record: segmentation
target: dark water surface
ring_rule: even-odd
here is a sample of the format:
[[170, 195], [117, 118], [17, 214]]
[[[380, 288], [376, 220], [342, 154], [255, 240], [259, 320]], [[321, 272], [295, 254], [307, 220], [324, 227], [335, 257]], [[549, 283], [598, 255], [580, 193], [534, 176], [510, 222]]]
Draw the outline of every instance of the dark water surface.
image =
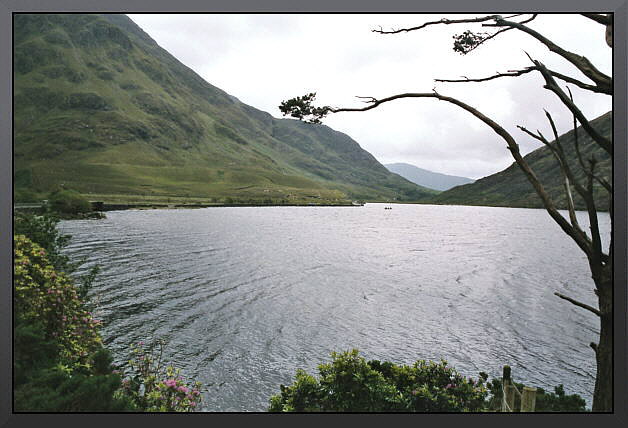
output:
[[[447, 360], [464, 375], [476, 377], [480, 370], [499, 377], [503, 364], [512, 365], [514, 380], [548, 389], [563, 383], [568, 394], [581, 393], [590, 408], [595, 372], [594, 354], [588, 343], [597, 341], [598, 321], [594, 315], [552, 295], [555, 290], [597, 307], [585, 256], [543, 210], [413, 205], [397, 205], [386, 211], [383, 204], [368, 204], [363, 207], [251, 207], [107, 212], [107, 220], [62, 221], [60, 230], [73, 236], [68, 252], [75, 259], [87, 258], [86, 268], [95, 263], [102, 267], [90, 296], [100, 305], [95, 315], [103, 320], [102, 336], [120, 364], [128, 359], [129, 344], [163, 337], [167, 342], [164, 359], [183, 369], [184, 375], [212, 385], [204, 396], [204, 411], [264, 411], [270, 396], [279, 392], [279, 384], [290, 384], [298, 367], [313, 373], [318, 363], [330, 361], [330, 352], [358, 348], [365, 357], [410, 364], [418, 359]], [[601, 214], [601, 226], [607, 236], [610, 228], [609, 215]], [[578, 213], [584, 229], [589, 229], [585, 214]]]

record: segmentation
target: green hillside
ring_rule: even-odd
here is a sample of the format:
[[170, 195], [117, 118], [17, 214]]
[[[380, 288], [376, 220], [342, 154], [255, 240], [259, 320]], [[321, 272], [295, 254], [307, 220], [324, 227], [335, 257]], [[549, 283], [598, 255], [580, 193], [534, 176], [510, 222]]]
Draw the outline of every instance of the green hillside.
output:
[[[473, 183], [459, 186], [439, 194], [430, 199], [430, 203], [470, 205], [519, 207], [542, 208], [542, 202], [519, 167], [514, 162], [510, 167], [500, 172], [478, 180]], [[559, 208], [567, 209], [563, 183], [557, 162], [547, 147], [542, 147], [525, 156], [525, 158]], [[594, 155], [598, 162], [596, 171], [610, 183], [612, 183], [612, 159], [607, 153], [597, 146], [583, 130], [579, 128], [578, 133], [580, 151], [585, 160]], [[579, 165], [574, 145], [574, 134], [572, 130], [559, 137], [567, 156], [569, 164], [580, 183], [586, 183], [585, 175]], [[604, 135], [612, 138], [612, 114], [609, 112], [590, 122], [592, 126]], [[594, 191], [597, 207], [601, 210], [609, 210], [609, 195], [596, 181]], [[586, 209], [583, 200], [572, 187], [574, 202], [577, 209]]]
[[15, 14], [14, 19], [14, 180], [17, 199], [42, 197], [62, 185], [100, 200], [163, 200], [167, 198], [187, 198], [223, 201], [227, 198], [248, 202], [270, 201], [274, 203], [343, 202], [352, 199], [377, 200], [416, 200], [435, 193], [391, 173], [349, 137], [324, 126], [311, 125], [288, 119], [275, 119], [269, 114], [248, 106], [207, 82], [160, 47], [125, 15]]

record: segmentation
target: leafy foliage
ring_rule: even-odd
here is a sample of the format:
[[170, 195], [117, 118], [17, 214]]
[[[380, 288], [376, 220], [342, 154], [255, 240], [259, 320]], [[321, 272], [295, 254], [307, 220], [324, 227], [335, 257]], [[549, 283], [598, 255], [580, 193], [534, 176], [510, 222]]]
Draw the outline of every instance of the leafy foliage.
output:
[[[102, 342], [97, 330], [100, 321], [94, 319], [81, 300], [71, 279], [67, 274], [56, 271], [47, 256], [46, 250], [23, 235], [14, 235], [14, 242], [13, 298], [14, 318], [14, 393], [14, 404], [17, 411], [97, 411], [129, 409], [129, 402], [122, 397], [117, 398], [113, 395], [120, 385], [120, 378], [111, 371], [111, 358], [107, 350], [102, 347]], [[48, 235], [55, 239], [59, 236], [49, 231]]]
[[[24, 235], [33, 242], [39, 245], [45, 250], [47, 257], [56, 272], [63, 272], [69, 275], [73, 274], [83, 263], [83, 261], [71, 263], [68, 256], [64, 255], [62, 251], [68, 245], [71, 235], [62, 235], [56, 227], [60, 219], [56, 215], [49, 213], [38, 215], [22, 212], [17, 212], [14, 216], [14, 234]], [[85, 275], [77, 279], [75, 283], [76, 288], [79, 298], [88, 304], [86, 300], [88, 292], [94, 281], [96, 276], [101, 268], [97, 265], [91, 268]]]
[[86, 213], [91, 211], [91, 206], [88, 200], [86, 199], [76, 191], [63, 189], [52, 193], [49, 197], [49, 203], [51, 208], [55, 211], [65, 214], [73, 214]]
[[96, 330], [100, 322], [94, 319], [84, 306], [71, 279], [66, 274], [57, 272], [47, 259], [45, 250], [22, 235], [15, 235], [14, 240], [14, 309], [17, 319], [27, 324], [39, 323], [43, 329], [45, 340], [54, 338], [57, 342], [59, 363], [71, 370], [82, 367], [89, 369], [92, 365], [93, 353], [101, 348], [101, 340]]
[[489, 35], [488, 33], [481, 32], [475, 33], [468, 30], [461, 34], [453, 35], [454, 43], [453, 50], [463, 55], [467, 54], [476, 48], [482, 43], [486, 40]]
[[[19, 382], [16, 378], [14, 401], [16, 411], [69, 412], [100, 411], [123, 411], [136, 410], [132, 402], [122, 395], [116, 393], [120, 386], [120, 376], [111, 372], [110, 368], [103, 367], [99, 370], [85, 371], [70, 373], [57, 366], [46, 365], [42, 367], [35, 365], [26, 370], [16, 363], [15, 372], [23, 377], [26, 372], [29, 376], [26, 381]], [[105, 358], [105, 361], [109, 361], [110, 357], [105, 349], [101, 349], [94, 358]]]
[[56, 227], [59, 221], [57, 217], [49, 214], [37, 215], [21, 212], [16, 212], [14, 216], [14, 234], [19, 235], [23, 235], [43, 248], [48, 260], [52, 265], [55, 270], [62, 271], [70, 273], [74, 270], [67, 256], [62, 254], [62, 249], [68, 244], [71, 237], [68, 235], [62, 235]]
[[[535, 408], [535, 412], [586, 412], [586, 402], [579, 394], [566, 395], [562, 384], [555, 387], [553, 393], [545, 391], [543, 388], [537, 388]], [[492, 380], [487, 385], [491, 394], [486, 406], [489, 411], [497, 411], [501, 408], [502, 392], [502, 380], [497, 378]], [[520, 398], [516, 393], [514, 405], [515, 409], [520, 408]], [[521, 391], [523, 390], [523, 384], [515, 382], [515, 386]]]
[[298, 370], [293, 384], [289, 386], [280, 385], [281, 393], [271, 397], [269, 411], [276, 412], [343, 411], [364, 412], [390, 411], [442, 412], [473, 411], [482, 411], [487, 392], [484, 384], [485, 378], [481, 378], [477, 381], [464, 377], [448, 366], [444, 360], [439, 363], [422, 361], [418, 361], [411, 366], [393, 364], [389, 362], [367, 361], [359, 355], [357, 349], [342, 353], [332, 353], [332, 362], [318, 366], [319, 378], [309, 375], [304, 370]]
[[303, 96], [297, 97], [287, 100], [281, 102], [279, 109], [284, 115], [289, 115], [300, 120], [304, 120], [307, 122], [315, 124], [320, 124], [322, 119], [331, 111], [331, 107], [327, 106], [319, 107], [314, 107], [312, 104], [316, 97], [316, 93], [310, 93]]
[[135, 406], [145, 411], [178, 412], [193, 411], [201, 403], [201, 382], [188, 383], [181, 377], [180, 370], [170, 366], [162, 367], [161, 357], [164, 343], [160, 342], [156, 345], [145, 347], [141, 341], [137, 346], [131, 346], [134, 358], [128, 362], [132, 372], [129, 378], [123, 380], [122, 393], [131, 399]]
[[[319, 375], [316, 377], [298, 369], [293, 384], [288, 386], [280, 385], [280, 393], [270, 397], [269, 411], [274, 412], [467, 412], [494, 412], [500, 410], [502, 397], [502, 379], [494, 379], [487, 383], [488, 375], [481, 371], [477, 380], [463, 377], [443, 359], [439, 363], [420, 360], [409, 366], [374, 360], [367, 361], [355, 350], [346, 352], [331, 354], [332, 362], [318, 366]], [[559, 385], [552, 394], [538, 387], [535, 412], [585, 412], [585, 400], [577, 394], [566, 395], [563, 386]], [[520, 399], [516, 396], [515, 408], [520, 408]], [[519, 390], [523, 390], [523, 384], [515, 383]]]

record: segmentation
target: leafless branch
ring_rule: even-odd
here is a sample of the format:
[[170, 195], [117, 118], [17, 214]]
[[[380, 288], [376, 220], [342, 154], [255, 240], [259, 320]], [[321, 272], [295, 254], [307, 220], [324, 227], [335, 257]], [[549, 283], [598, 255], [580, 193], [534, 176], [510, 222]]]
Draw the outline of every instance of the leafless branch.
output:
[[356, 98], [364, 99], [365, 101], [362, 102], [368, 103], [372, 103], [377, 101], [374, 97], [366, 96], [356, 96]]
[[612, 19], [609, 15], [590, 13], [581, 13], [579, 14], [603, 25], [608, 25], [612, 23]]
[[[467, 23], [484, 23], [483, 26], [488, 27], [506, 27], [519, 30], [530, 35], [546, 46], [549, 50], [561, 56], [571, 63], [586, 76], [594, 82], [601, 92], [608, 94], [612, 94], [612, 78], [608, 76], [597, 69], [587, 58], [566, 50], [562, 48], [538, 32], [524, 25], [537, 17], [534, 13], [531, 17], [520, 22], [509, 21], [498, 15], [491, 15], [482, 17], [450, 20], [444, 18], [440, 20], [427, 22], [421, 25], [413, 27], [387, 31], [381, 29], [375, 29], [371, 31], [382, 34], [394, 34], [419, 30], [432, 25], [446, 24], [444, 25]], [[491, 38], [501, 32], [499, 31], [488, 38]], [[493, 20], [493, 23], [485, 23]]]
[[[482, 82], [492, 80], [503, 77], [517, 77], [538, 69], [534, 65], [520, 70], [510, 70], [504, 73], [496, 73], [495, 75], [483, 78], [479, 78], [471, 79], [465, 76], [460, 76], [464, 79], [435, 79], [435, 81], [440, 82], [458, 83], [463, 82]], [[601, 88], [595, 85], [587, 84], [571, 77], [551, 70], [548, 70], [552, 76], [577, 86], [583, 89], [598, 93], [606, 93], [604, 88]]]
[[611, 140], [603, 136], [592, 127], [589, 122], [583, 114], [573, 102], [557, 84], [545, 66], [540, 61], [533, 60], [533, 62], [544, 78], [546, 82], [545, 88], [555, 93], [561, 101], [576, 117], [584, 129], [591, 137], [597, 143], [608, 153], [612, 156], [612, 144]]
[[599, 310], [592, 307], [588, 305], [578, 301], [574, 299], [557, 292], [553, 294], [560, 298], [568, 301], [573, 304], [577, 306], [588, 310], [592, 312], [598, 316], [601, 316], [601, 312]]
[[375, 29], [371, 32], [382, 34], [396, 34], [404, 32], [416, 31], [432, 25], [444, 24], [449, 25], [449, 24], [472, 23], [476, 23], [490, 21], [500, 16], [498, 15], [489, 15], [491, 16], [473, 18], [452, 20], [444, 18], [440, 20], [436, 21], [430, 21], [415, 27], [405, 28], [394, 30], [382, 30], [380, 25], [380, 29]]
[[611, 96], [612, 92], [608, 92], [606, 87], [601, 87], [597, 85], [590, 85], [573, 78], [557, 72], [550, 70], [548, 70], [552, 76], [560, 79], [564, 81], [575, 85], [583, 89], [598, 93], [603, 93]]
[[[577, 157], [578, 160], [582, 169], [587, 175], [590, 173], [587, 167], [586, 167], [580, 151], [578, 134], [577, 119], [575, 115], [571, 115], [573, 116], [573, 125], [574, 145]], [[612, 196], [612, 186], [602, 177], [595, 176], [595, 178]], [[570, 100], [573, 104], [573, 96], [568, 86], [567, 89], [569, 95]]]
[[434, 98], [448, 102], [457, 106], [467, 111], [486, 124], [496, 133], [505, 140], [509, 149], [517, 164], [524, 173], [541, 199], [547, 212], [568, 236], [570, 236], [579, 247], [588, 255], [591, 253], [591, 247], [587, 239], [583, 239], [582, 235], [576, 231], [572, 225], [560, 214], [551, 198], [544, 188], [540, 181], [520, 153], [518, 145], [513, 137], [501, 126], [474, 108], [457, 99], [445, 96], [435, 92], [429, 93], [406, 93], [395, 95], [381, 99], [372, 101], [368, 106], [360, 108], [331, 108], [330, 111], [335, 113], [340, 112], [350, 112], [365, 111], [373, 109], [384, 103], [404, 98]]
[[575, 212], [570, 185], [570, 176], [571, 174], [563, 152], [558, 150], [558, 148], [553, 146], [542, 134], [541, 132], [537, 130], [537, 135], [522, 126], [518, 126], [519, 129], [541, 142], [548, 148], [558, 163], [563, 179], [563, 183], [566, 195], [569, 215], [571, 223], [577, 233], [580, 234], [583, 239], [588, 241], [588, 238], [579, 225]]
[[472, 51], [474, 50], [489, 40], [490, 40], [494, 38], [500, 34], [510, 30], [512, 30], [512, 28], [504, 28], [483, 39], [480, 41], [475, 45], [469, 49], [468, 48], [467, 53]]
[[608, 76], [597, 69], [586, 57], [575, 54], [562, 48], [544, 36], [532, 29], [520, 23], [497, 18], [494, 24], [484, 24], [485, 26], [498, 27], [506, 26], [518, 29], [530, 35], [546, 46], [550, 51], [559, 55], [571, 63], [586, 76], [594, 82], [599, 87], [606, 92], [603, 93], [612, 94], [612, 79]]
[[567, 160], [563, 147], [560, 140], [554, 120], [549, 112], [545, 111], [547, 117], [551, 127], [555, 139], [556, 145], [556, 150], [561, 160], [563, 165], [564, 171], [568, 179], [574, 186], [580, 195], [584, 198], [585, 196], [585, 190], [579, 183], [576, 179]]
[[435, 79], [435, 81], [440, 82], [451, 82], [455, 83], [462, 82], [482, 82], [492, 80], [503, 77], [517, 77], [535, 70], [535, 67], [528, 67], [521, 70], [510, 70], [504, 73], [496, 73], [495, 75], [483, 78], [479, 78], [471, 79], [467, 77], [461, 76], [465, 79]]
[[589, 217], [593, 248], [593, 264], [597, 264], [608, 263], [608, 258], [602, 253], [601, 242], [597, 213], [595, 206], [595, 201], [593, 195], [593, 178], [595, 175], [596, 160], [593, 156], [589, 161], [590, 165], [590, 173], [587, 184], [588, 198], [587, 205]]
[[[565, 166], [563, 170], [574, 184], [576, 189], [585, 202], [590, 221], [592, 249], [594, 257], [594, 261], [600, 262], [606, 262], [608, 256], [603, 253], [601, 247], [601, 241], [593, 190], [593, 180], [596, 176], [594, 171], [595, 165], [595, 160], [591, 159], [590, 173], [588, 173], [588, 180], [586, 190], [577, 182], [566, 160], [566, 157], [554, 122], [550, 114], [546, 110], [546, 115], [550, 123], [555, 138], [557, 151]], [[576, 229], [583, 233], [579, 227]]]

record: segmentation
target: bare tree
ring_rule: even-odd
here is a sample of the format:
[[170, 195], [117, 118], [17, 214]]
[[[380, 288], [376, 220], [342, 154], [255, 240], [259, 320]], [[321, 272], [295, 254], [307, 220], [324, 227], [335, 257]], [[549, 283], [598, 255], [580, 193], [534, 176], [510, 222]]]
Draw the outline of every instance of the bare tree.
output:
[[[612, 156], [612, 140], [595, 129], [574, 102], [569, 87], [565, 93], [556, 80], [590, 91], [613, 96], [612, 78], [601, 72], [586, 58], [562, 48], [543, 35], [526, 25], [538, 16], [517, 14], [506, 17], [495, 15], [462, 19], [444, 19], [425, 23], [416, 27], [386, 30], [380, 28], [372, 31], [381, 34], [395, 34], [420, 30], [433, 25], [442, 25], [479, 23], [484, 27], [493, 29], [487, 32], [476, 32], [466, 31], [454, 37], [454, 51], [466, 54], [507, 31], [516, 30], [529, 35], [545, 46], [553, 53], [565, 59], [591, 81], [586, 82], [549, 69], [542, 63], [530, 57], [531, 66], [482, 78], [436, 79], [441, 82], [480, 82], [507, 77], [517, 77], [527, 73], [539, 72], [545, 81], [544, 88], [552, 92], [572, 114], [578, 168], [583, 169], [585, 180], [581, 182], [577, 180], [573, 168], [568, 162], [552, 116], [546, 111], [546, 116], [551, 127], [555, 143], [551, 144], [540, 131], [533, 132], [520, 125], [520, 130], [547, 146], [556, 160], [562, 177], [569, 215], [566, 219], [559, 211], [544, 187], [520, 152], [516, 139], [501, 126], [474, 108], [457, 99], [440, 94], [435, 90], [424, 93], [403, 93], [379, 99], [371, 97], [360, 97], [366, 106], [352, 108], [314, 107], [315, 92], [282, 102], [279, 107], [283, 114], [313, 123], [320, 123], [322, 118], [331, 113], [366, 111], [400, 98], [433, 98], [453, 104], [467, 111], [487, 125], [504, 140], [515, 161], [534, 188], [550, 216], [587, 256], [598, 302], [598, 309], [556, 292], [555, 295], [598, 316], [600, 320], [599, 342], [589, 344], [595, 353], [597, 368], [592, 411], [611, 411], [613, 407], [613, 292], [612, 285], [613, 263], [613, 247], [612, 238], [613, 228], [612, 185], [596, 171], [597, 160], [593, 156], [585, 160], [580, 151], [578, 140], [578, 125], [602, 149]], [[594, 183], [603, 187], [610, 195], [611, 240], [607, 252], [602, 247], [596, 204], [593, 194]], [[589, 235], [582, 229], [577, 220], [573, 202], [572, 189], [580, 195], [585, 203], [590, 225]], [[581, 15], [604, 26], [607, 45], [612, 48], [612, 15], [585, 13]]]

